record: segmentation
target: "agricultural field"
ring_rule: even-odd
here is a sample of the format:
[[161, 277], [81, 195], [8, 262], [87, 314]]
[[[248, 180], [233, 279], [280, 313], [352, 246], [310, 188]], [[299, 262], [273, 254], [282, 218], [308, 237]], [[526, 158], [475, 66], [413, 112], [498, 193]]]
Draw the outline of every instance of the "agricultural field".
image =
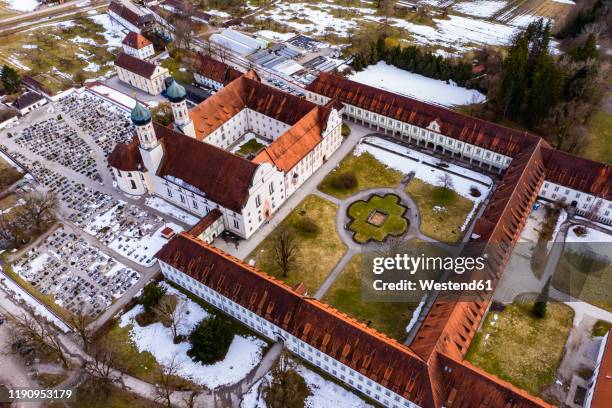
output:
[[426, 46], [444, 53], [457, 54], [467, 51], [474, 47], [484, 45], [503, 46], [509, 41], [517, 28], [526, 26], [530, 22], [541, 17], [549, 18], [556, 22], [564, 20], [574, 4], [569, 0], [507, 0], [494, 1], [476, 0], [472, 1], [426, 0], [418, 2], [406, 1], [396, 1], [394, 7], [386, 14], [377, 6], [378, 2], [363, 0], [329, 0], [319, 1], [309, 0], [307, 1], [283, 1], [247, 20], [247, 26], [259, 29], [267, 29], [282, 32], [298, 31], [332, 43], [348, 44], [353, 36], [361, 30], [385, 26], [388, 31], [401, 42]]
[[33, 10], [38, 6], [39, 2], [36, 0], [0, 0], [0, 19], [9, 17]]
[[84, 80], [102, 78], [113, 70], [114, 51], [120, 47], [125, 33], [111, 23], [110, 18], [105, 14], [81, 15], [73, 19], [40, 25], [38, 27], [4, 37], [0, 43], [0, 63], [12, 66], [23, 74], [31, 76], [43, 83], [53, 94], [74, 85], [81, 85]]

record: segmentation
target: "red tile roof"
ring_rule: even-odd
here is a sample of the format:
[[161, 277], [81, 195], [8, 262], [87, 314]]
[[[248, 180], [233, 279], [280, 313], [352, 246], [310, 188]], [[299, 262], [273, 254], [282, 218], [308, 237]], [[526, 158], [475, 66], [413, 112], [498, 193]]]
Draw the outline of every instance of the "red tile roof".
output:
[[201, 234], [223, 215], [220, 210], [215, 208], [207, 214], [187, 232], [190, 234], [190, 235], [197, 238]]
[[122, 143], [118, 143], [114, 148], [108, 158], [108, 163], [110, 166], [123, 171], [146, 171], [139, 150], [139, 141], [137, 137], [134, 137], [132, 141], [128, 144]]
[[156, 175], [161, 177], [170, 176], [178, 178], [205, 193], [207, 197], [226, 208], [236, 212], [240, 212], [249, 198], [249, 191], [258, 165], [224, 150], [182, 134], [158, 124], [154, 124], [155, 131], [163, 146], [164, 155]]
[[600, 197], [612, 201], [612, 166], [572, 155], [558, 150], [548, 148], [543, 150], [543, 155], [546, 166], [546, 180]]
[[249, 78], [248, 73], [236, 79], [220, 90], [214, 95], [202, 102], [190, 111], [190, 116], [195, 126], [197, 139], [202, 140], [232, 117], [245, 108], [253, 110], [289, 125], [294, 125], [309, 112], [314, 109], [317, 105], [306, 100], [261, 83], [257, 80]]
[[150, 79], [153, 75], [157, 66], [151, 62], [140, 59], [132, 56], [122, 52], [116, 58], [115, 65], [134, 73], [142, 77], [148, 78]]
[[241, 76], [242, 73], [231, 67], [209, 56], [203, 55], [199, 55], [197, 73], [198, 73], [214, 81], [222, 84], [226, 84]]
[[608, 408], [612, 399], [612, 332], [608, 332], [607, 342], [601, 346], [605, 347], [597, 376], [593, 393], [593, 398], [591, 402], [591, 408]]
[[325, 354], [339, 361], [378, 383], [423, 407], [439, 407], [444, 405], [455, 408], [481, 407], [494, 408], [516, 408], [549, 407], [545, 402], [462, 361], [440, 353], [426, 361], [421, 358], [409, 348], [317, 300], [305, 297], [285, 284], [208, 244], [182, 232], [155, 255], [159, 260], [172, 266], [293, 335]]
[[135, 49], [142, 49], [153, 44], [145, 37], [141, 34], [130, 31], [126, 36], [122, 42], [122, 44]]
[[140, 29], [149, 23], [152, 22], [153, 18], [151, 14], [139, 15], [124, 5], [114, 1], [111, 1], [108, 9], [113, 12], [117, 15]]
[[329, 114], [329, 109], [324, 107], [316, 107], [308, 113], [293, 126], [284, 133], [255, 157], [252, 162], [259, 163], [268, 162], [272, 163], [279, 169], [287, 173], [297, 164], [323, 140], [322, 136]]
[[321, 73], [306, 89], [312, 92], [331, 98], [337, 98], [342, 102], [365, 109], [421, 127], [426, 129], [435, 119], [439, 123], [442, 134], [506, 155], [513, 157], [525, 147], [535, 144], [539, 138], [528, 133], [508, 128], [476, 118], [464, 115], [442, 107], [432, 105], [407, 97], [356, 82], [340, 76], [329, 73]]

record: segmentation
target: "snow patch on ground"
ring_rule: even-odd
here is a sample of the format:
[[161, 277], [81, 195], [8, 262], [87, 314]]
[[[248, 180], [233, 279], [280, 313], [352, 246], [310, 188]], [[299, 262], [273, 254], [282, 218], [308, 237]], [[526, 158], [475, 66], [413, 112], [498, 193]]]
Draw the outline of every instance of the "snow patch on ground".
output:
[[6, 0], [7, 3], [9, 8], [15, 10], [23, 12], [29, 12], [34, 10], [39, 4], [38, 0]]
[[108, 14], [99, 14], [90, 16], [89, 19], [103, 26], [105, 30], [102, 34], [105, 38], [107, 42], [107, 46], [110, 48], [122, 48], [122, 41], [127, 33], [121, 26], [113, 24]]
[[612, 235], [590, 227], [584, 227], [587, 233], [583, 236], [579, 236], [574, 232], [575, 226], [571, 226], [568, 231], [566, 242], [582, 242], [603, 243], [612, 242]]
[[[324, 378], [315, 372], [298, 363], [296, 370], [304, 379], [312, 394], [305, 400], [305, 407], [310, 408], [330, 407], [343, 408], [371, 408], [372, 406], [352, 392], [337, 384]], [[260, 388], [263, 381], [271, 380], [271, 375], [269, 374], [258, 382], [244, 395], [240, 408], [267, 408], [267, 405], [260, 394]]]
[[478, 17], [490, 17], [496, 12], [504, 7], [508, 3], [505, 1], [476, 0], [476, 1], [463, 2], [455, 4], [452, 6], [454, 10], [466, 14]]
[[155, 196], [153, 197], [147, 197], [145, 201], [146, 206], [148, 206], [162, 213], [182, 221], [189, 225], [194, 225], [198, 222], [199, 218], [193, 215], [192, 215], [160, 198]]
[[[261, 339], [254, 337], [235, 336], [224, 359], [212, 365], [206, 365], [193, 361], [186, 354], [190, 347], [189, 342], [174, 344], [171, 330], [160, 323], [155, 323], [145, 327], [139, 326], [135, 319], [137, 315], [143, 311], [142, 305], [137, 305], [122, 316], [119, 323], [120, 327], [131, 326], [130, 337], [140, 352], [148, 351], [153, 355], [158, 363], [163, 365], [168, 363], [174, 355], [180, 363], [179, 375], [206, 387], [213, 389], [223, 385], [234, 384], [243, 379], [261, 360], [266, 343]], [[179, 327], [178, 333], [182, 335], [188, 335], [201, 320], [211, 317], [209, 313], [182, 293], [162, 282], [167, 287], [167, 294], [176, 296], [178, 300], [177, 306], [181, 303], [185, 303], [190, 313], [184, 324]]]
[[371, 65], [364, 70], [349, 76], [351, 80], [371, 86], [380, 88], [426, 102], [447, 106], [463, 105], [473, 103], [478, 103], [482, 102], [487, 98], [482, 94], [475, 90], [470, 90], [456, 85], [451, 82], [450, 84], [443, 81], [430, 78], [404, 70], [398, 68], [388, 64], [383, 60], [374, 65]]

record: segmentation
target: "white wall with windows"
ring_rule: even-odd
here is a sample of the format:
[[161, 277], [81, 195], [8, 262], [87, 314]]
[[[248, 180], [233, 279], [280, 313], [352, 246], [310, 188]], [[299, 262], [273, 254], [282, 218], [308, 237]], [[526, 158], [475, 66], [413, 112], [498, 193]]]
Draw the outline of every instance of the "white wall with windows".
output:
[[159, 261], [160, 266], [164, 277], [196, 295], [208, 303], [239, 321], [261, 335], [273, 341], [282, 341], [285, 347], [294, 354], [316, 366], [343, 383], [377, 401], [385, 407], [396, 408], [404, 407], [411, 408], [420, 408], [415, 404], [335, 359], [304, 342], [272, 323], [220, 294], [198, 281], [183, 273], [165, 262]]
[[152, 95], [159, 95], [165, 88], [164, 79], [170, 76], [167, 69], [159, 66], [157, 66], [153, 75], [149, 78], [144, 77], [132, 72], [118, 66], [115, 66], [119, 79], [124, 82]]
[[[439, 124], [435, 121], [431, 122], [426, 129], [348, 104], [344, 104], [343, 112], [346, 117], [365, 126], [376, 129], [399, 139], [467, 160], [471, 163], [490, 170], [500, 172], [504, 170], [510, 165], [511, 157], [458, 140], [441, 134]], [[310, 101], [323, 105], [329, 102], [330, 98], [306, 90], [306, 98]]]
[[591, 218], [594, 221], [601, 222], [612, 226], [612, 201], [564, 186], [549, 181], [545, 181], [540, 189], [539, 196], [553, 202], [574, 207], [577, 214]]
[[146, 177], [145, 173], [138, 171], [124, 171], [112, 168], [113, 173], [119, 189], [129, 194], [134, 195], [141, 195], [146, 194], [147, 190], [145, 178]]

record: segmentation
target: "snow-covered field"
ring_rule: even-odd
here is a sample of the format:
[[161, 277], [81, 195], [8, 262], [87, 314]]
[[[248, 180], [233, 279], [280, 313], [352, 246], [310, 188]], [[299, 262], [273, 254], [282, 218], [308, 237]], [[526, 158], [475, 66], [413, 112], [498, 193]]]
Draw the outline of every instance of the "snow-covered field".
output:
[[[298, 363], [296, 369], [304, 379], [312, 394], [305, 400], [305, 406], [308, 408], [333, 407], [338, 408], [367, 408], [372, 406], [360, 398], [355, 394], [349, 391], [337, 384], [324, 378], [315, 372]], [[263, 380], [259, 380], [245, 395], [239, 408], [267, 408], [267, 404], [259, 394], [260, 387]], [[272, 375], [268, 374], [265, 379], [270, 379]]]
[[[492, 179], [485, 175], [469, 169], [449, 163], [444, 162], [447, 166], [444, 170], [432, 167], [429, 165], [438, 165], [440, 160], [428, 155], [377, 137], [365, 137], [354, 150], [354, 154], [358, 156], [364, 152], [372, 154], [376, 159], [387, 166], [405, 174], [414, 173], [414, 177], [424, 182], [435, 186], [440, 185], [440, 177], [445, 173], [449, 175], [452, 181], [452, 190], [475, 203], [461, 228], [461, 232], [465, 230], [479, 205], [489, 194], [493, 185]], [[478, 189], [482, 194], [478, 197], [472, 197], [471, 192], [472, 187]], [[390, 150], [398, 153], [393, 153], [387, 150]]]
[[265, 38], [272, 39], [278, 41], [286, 41], [296, 36], [296, 33], [281, 33], [273, 31], [267, 30], [261, 30], [254, 33], [257, 35]]
[[9, 8], [19, 11], [24, 12], [28, 12], [34, 10], [39, 4], [39, 0], [5, 0]]
[[426, 102], [447, 106], [462, 105], [482, 102], [486, 99], [484, 95], [475, 90], [470, 90], [456, 85], [452, 83], [447, 83], [443, 81], [430, 78], [397, 68], [383, 61], [379, 61], [376, 65], [371, 65], [364, 70], [354, 74], [349, 77], [351, 80], [414, 98]]
[[147, 197], [145, 201], [146, 205], [159, 211], [164, 214], [165, 214], [182, 221], [189, 225], [194, 225], [199, 221], [198, 217], [194, 216], [179, 208], [158, 197], [152, 196], [154, 197]]
[[454, 4], [452, 8], [457, 11], [469, 15], [479, 17], [490, 17], [496, 12], [503, 8], [507, 3], [507, 1], [483, 0], [475, 0], [473, 1], [466, 1]]
[[122, 41], [127, 33], [128, 32], [119, 25], [112, 22], [108, 14], [99, 14], [95, 15], [91, 15], [89, 19], [103, 26], [105, 30], [103, 34], [107, 42], [107, 46], [109, 49], [122, 47]]
[[[261, 339], [254, 337], [235, 336], [224, 359], [212, 365], [205, 365], [191, 360], [187, 353], [190, 347], [189, 342], [174, 344], [171, 330], [158, 322], [145, 327], [140, 327], [134, 318], [143, 311], [142, 305], [137, 305], [122, 316], [119, 325], [123, 327], [130, 326], [130, 336], [138, 350], [142, 352], [147, 351], [151, 353], [159, 364], [167, 364], [174, 356], [181, 363], [177, 373], [182, 377], [212, 389], [223, 385], [234, 384], [243, 379], [261, 360], [266, 343]], [[201, 320], [211, 317], [209, 313], [182, 293], [162, 282], [167, 287], [167, 294], [176, 296], [178, 300], [177, 307], [183, 302], [189, 313], [184, 322], [178, 329], [179, 335], [188, 335]]]

